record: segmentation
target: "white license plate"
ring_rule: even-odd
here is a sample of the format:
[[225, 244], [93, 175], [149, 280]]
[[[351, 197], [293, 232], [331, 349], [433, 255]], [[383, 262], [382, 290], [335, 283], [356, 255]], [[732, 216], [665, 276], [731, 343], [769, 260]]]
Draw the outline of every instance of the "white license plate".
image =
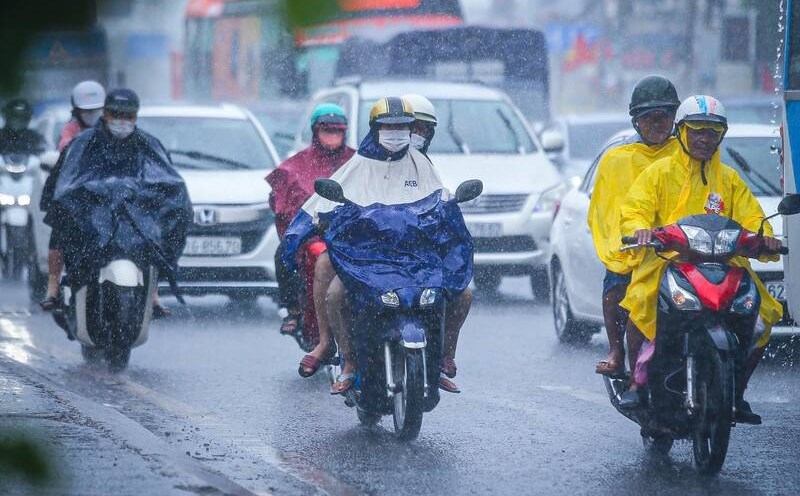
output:
[[769, 294], [777, 300], [780, 301], [785, 301], [786, 299], [785, 289], [784, 282], [780, 281], [774, 282], [768, 282], [764, 284]]
[[483, 223], [472, 222], [465, 224], [473, 237], [500, 237], [502, 234], [502, 225], [499, 223]]
[[186, 238], [186, 243], [183, 254], [188, 255], [233, 255], [240, 254], [242, 249], [241, 238], [235, 237], [190, 237]]

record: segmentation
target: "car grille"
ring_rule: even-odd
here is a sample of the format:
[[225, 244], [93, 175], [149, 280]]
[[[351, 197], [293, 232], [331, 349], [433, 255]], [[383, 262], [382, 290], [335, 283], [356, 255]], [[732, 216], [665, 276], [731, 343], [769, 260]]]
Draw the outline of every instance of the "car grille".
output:
[[509, 194], [505, 195], [482, 195], [474, 200], [460, 204], [462, 212], [466, 214], [477, 214], [500, 213], [516, 212], [522, 209], [528, 198], [528, 194]]
[[271, 280], [266, 270], [260, 267], [179, 267], [177, 278], [178, 283], [183, 282], [231, 281], [250, 282], [261, 282]]
[[529, 236], [519, 235], [521, 236], [505, 236], [494, 238], [473, 238], [474, 251], [477, 253], [510, 253], [536, 251], [538, 247], [534, 239]]
[[[246, 222], [222, 223], [207, 225], [201, 225], [194, 222], [187, 233], [191, 236], [233, 236], [240, 237], [242, 241], [242, 253], [248, 253], [254, 250], [258, 245], [266, 234], [269, 229], [274, 223], [274, 216], [271, 211], [265, 210], [258, 220]], [[215, 255], [200, 255], [204, 257]]]

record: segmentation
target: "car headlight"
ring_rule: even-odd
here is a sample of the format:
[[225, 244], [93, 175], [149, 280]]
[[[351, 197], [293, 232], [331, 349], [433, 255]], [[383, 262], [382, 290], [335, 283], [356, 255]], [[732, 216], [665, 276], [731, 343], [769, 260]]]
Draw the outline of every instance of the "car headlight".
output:
[[429, 288], [423, 289], [423, 291], [419, 299], [419, 306], [427, 306], [432, 305], [436, 302], [437, 293], [435, 289]]
[[694, 226], [682, 225], [680, 227], [686, 236], [689, 244], [689, 248], [700, 253], [710, 255], [713, 253], [713, 245], [712, 240], [708, 232], [701, 228]]
[[714, 254], [721, 255], [731, 253], [735, 250], [737, 241], [741, 230], [735, 229], [726, 229], [720, 231], [717, 235], [714, 242]]
[[552, 212], [556, 207], [558, 203], [566, 193], [568, 189], [566, 183], [559, 183], [558, 185], [542, 192], [533, 210], [535, 212]]
[[17, 204], [21, 206], [26, 206], [30, 205], [30, 203], [31, 199], [29, 195], [25, 194], [26, 195], [21, 195], [17, 197]]
[[701, 309], [701, 305], [697, 298], [688, 291], [679, 286], [671, 272], [666, 273], [670, 299], [677, 309], [687, 311], [695, 311]]
[[390, 291], [381, 295], [381, 300], [384, 305], [391, 307], [399, 307], [400, 303], [399, 297], [394, 291]]
[[4, 194], [0, 194], [0, 205], [7, 206], [14, 205], [16, 200], [15, 196]]

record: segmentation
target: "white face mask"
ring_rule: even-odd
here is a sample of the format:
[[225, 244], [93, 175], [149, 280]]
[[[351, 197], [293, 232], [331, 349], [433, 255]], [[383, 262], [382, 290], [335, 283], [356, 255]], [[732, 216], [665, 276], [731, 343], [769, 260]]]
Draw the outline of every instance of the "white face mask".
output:
[[410, 134], [410, 143], [416, 150], [421, 150], [425, 147], [426, 143], [426, 138], [422, 136], [415, 133]]
[[93, 127], [97, 122], [103, 113], [103, 109], [92, 109], [90, 110], [79, 110], [79, 118], [83, 125], [87, 127]]
[[399, 129], [401, 130], [379, 130], [379, 144], [391, 153], [397, 152], [408, 146], [410, 143], [410, 130], [406, 129], [405, 130]]
[[119, 119], [109, 119], [106, 123], [110, 132], [114, 137], [119, 139], [123, 139], [127, 137], [133, 132], [135, 127], [135, 123], [131, 121]]

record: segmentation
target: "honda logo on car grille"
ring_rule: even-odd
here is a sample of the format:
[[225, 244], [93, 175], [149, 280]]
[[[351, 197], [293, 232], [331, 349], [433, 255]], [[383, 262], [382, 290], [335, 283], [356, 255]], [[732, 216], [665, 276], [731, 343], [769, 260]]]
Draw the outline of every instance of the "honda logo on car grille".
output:
[[194, 211], [194, 223], [200, 225], [212, 225], [217, 223], [217, 212], [215, 209], [207, 208], [195, 208]]

